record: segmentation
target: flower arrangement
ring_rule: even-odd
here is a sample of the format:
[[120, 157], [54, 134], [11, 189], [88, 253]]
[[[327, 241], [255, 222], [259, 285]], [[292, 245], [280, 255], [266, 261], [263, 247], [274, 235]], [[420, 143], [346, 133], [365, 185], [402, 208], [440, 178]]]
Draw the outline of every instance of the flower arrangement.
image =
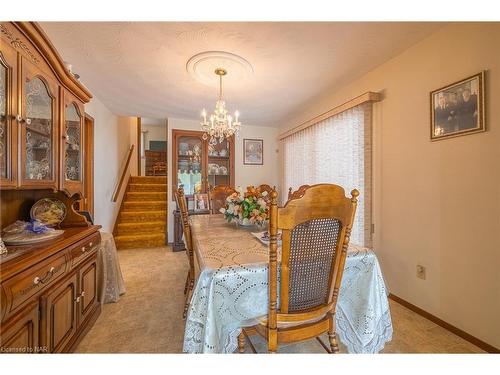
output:
[[250, 185], [245, 193], [241, 187], [236, 188], [237, 191], [226, 198], [226, 204], [225, 208], [221, 208], [220, 211], [228, 222], [235, 222], [244, 226], [251, 225], [264, 225], [269, 216], [269, 197], [266, 191], [262, 192]]

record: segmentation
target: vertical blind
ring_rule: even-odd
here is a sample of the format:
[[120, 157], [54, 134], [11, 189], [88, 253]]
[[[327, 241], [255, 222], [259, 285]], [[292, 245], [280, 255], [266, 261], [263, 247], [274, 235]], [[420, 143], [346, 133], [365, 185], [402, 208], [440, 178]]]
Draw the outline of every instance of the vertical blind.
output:
[[371, 247], [371, 103], [364, 103], [340, 113], [287, 137], [282, 140], [282, 146], [284, 162], [283, 185], [282, 197], [287, 197], [289, 186], [294, 190], [304, 184], [334, 183], [341, 186], [345, 189], [347, 196], [350, 196], [350, 191], [355, 188], [359, 190], [360, 194], [351, 240], [352, 243]]

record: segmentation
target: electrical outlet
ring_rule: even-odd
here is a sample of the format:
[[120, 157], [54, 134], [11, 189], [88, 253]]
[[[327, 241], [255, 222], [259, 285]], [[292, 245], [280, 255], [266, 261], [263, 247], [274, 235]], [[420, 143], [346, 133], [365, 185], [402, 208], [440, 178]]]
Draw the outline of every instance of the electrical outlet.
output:
[[421, 279], [425, 280], [426, 278], [426, 269], [425, 267], [421, 265], [417, 265], [416, 270], [416, 276]]

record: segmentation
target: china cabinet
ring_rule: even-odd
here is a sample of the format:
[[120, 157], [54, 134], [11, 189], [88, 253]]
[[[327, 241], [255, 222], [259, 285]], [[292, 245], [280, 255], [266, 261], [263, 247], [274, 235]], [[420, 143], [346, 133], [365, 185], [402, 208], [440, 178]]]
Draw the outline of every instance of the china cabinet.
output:
[[47, 241], [39, 241], [29, 245], [7, 245], [7, 253], [0, 256], [0, 352], [71, 352], [99, 316], [101, 308], [97, 298], [99, 288], [97, 254], [101, 239], [98, 225], [92, 225], [74, 208], [84, 196], [85, 168], [86, 153], [83, 138], [85, 122], [84, 104], [90, 101], [91, 94], [66, 68], [60, 56], [38, 24], [31, 22], [0, 22], [0, 230], [19, 220], [30, 221], [30, 209], [36, 201], [45, 198], [58, 199], [66, 207], [66, 216], [58, 225], [64, 232], [59, 238]]
[[[189, 131], [172, 129], [172, 159], [173, 163], [172, 180], [172, 191], [174, 192], [182, 185], [184, 189], [188, 202], [192, 202], [194, 193], [207, 193], [209, 185], [213, 186], [222, 184], [234, 186], [234, 164], [235, 160], [234, 143], [234, 137], [212, 146], [208, 140], [203, 140], [203, 131]], [[182, 239], [183, 233], [181, 217], [178, 208], [174, 212], [174, 237], [172, 245], [174, 251], [180, 251], [185, 249], [184, 243]], [[210, 211], [194, 211], [188, 203], [189, 215], [207, 214]]]
[[84, 121], [84, 104], [90, 100], [91, 94], [66, 68], [61, 58], [44, 33], [36, 23], [28, 22], [0, 22], [0, 190], [17, 189], [26, 190], [41, 189], [60, 190], [69, 196], [79, 193], [83, 198], [84, 190], [84, 147], [82, 140]]
[[173, 187], [171, 191], [175, 191], [179, 186], [183, 185], [186, 196], [189, 197], [196, 193], [207, 193], [209, 184], [213, 186], [220, 184], [224, 184], [234, 186], [234, 138], [218, 143], [214, 146], [210, 145], [208, 141], [203, 139], [203, 131], [189, 131], [173, 129], [172, 134], [173, 143], [172, 152], [173, 167], [172, 180]]

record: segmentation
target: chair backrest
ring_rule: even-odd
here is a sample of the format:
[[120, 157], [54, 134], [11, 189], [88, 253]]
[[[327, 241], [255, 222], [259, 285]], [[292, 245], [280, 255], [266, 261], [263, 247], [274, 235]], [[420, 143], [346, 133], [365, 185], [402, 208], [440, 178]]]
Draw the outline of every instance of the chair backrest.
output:
[[304, 194], [306, 189], [311, 185], [301, 185], [296, 191], [292, 192], [292, 187], [289, 188], [288, 196], [288, 200], [293, 199], [301, 198]]
[[175, 194], [175, 199], [181, 215], [184, 237], [186, 248], [186, 252], [188, 256], [189, 260], [190, 269], [192, 269], [194, 273], [194, 256], [192, 243], [191, 228], [190, 228], [188, 211], [186, 198], [184, 192], [183, 187], [179, 187]]
[[[346, 197], [343, 187], [331, 184], [319, 184], [304, 188], [302, 197], [289, 200], [283, 208], [277, 208], [277, 192], [273, 191], [271, 195], [270, 218], [270, 247], [269, 294], [270, 298], [269, 319], [269, 327], [276, 326], [277, 319], [290, 321], [324, 316], [329, 311], [334, 313], [341, 281], [348, 245], [356, 209], [359, 192], [355, 189], [351, 193], [351, 198]], [[282, 243], [280, 297], [280, 308], [277, 312], [277, 246], [276, 237], [278, 229], [282, 230]]]
[[155, 175], [159, 172], [164, 172], [166, 173], [167, 166], [165, 162], [155, 162], [153, 166], [153, 174]]
[[236, 190], [230, 186], [221, 184], [214, 187], [209, 186], [209, 196], [210, 214], [218, 214], [220, 209], [221, 208], [225, 207], [226, 203], [226, 198], [230, 195], [236, 192]]
[[272, 192], [273, 188], [269, 185], [265, 184], [262, 184], [257, 187], [257, 190], [262, 193], [263, 191], [267, 192], [269, 195]]

